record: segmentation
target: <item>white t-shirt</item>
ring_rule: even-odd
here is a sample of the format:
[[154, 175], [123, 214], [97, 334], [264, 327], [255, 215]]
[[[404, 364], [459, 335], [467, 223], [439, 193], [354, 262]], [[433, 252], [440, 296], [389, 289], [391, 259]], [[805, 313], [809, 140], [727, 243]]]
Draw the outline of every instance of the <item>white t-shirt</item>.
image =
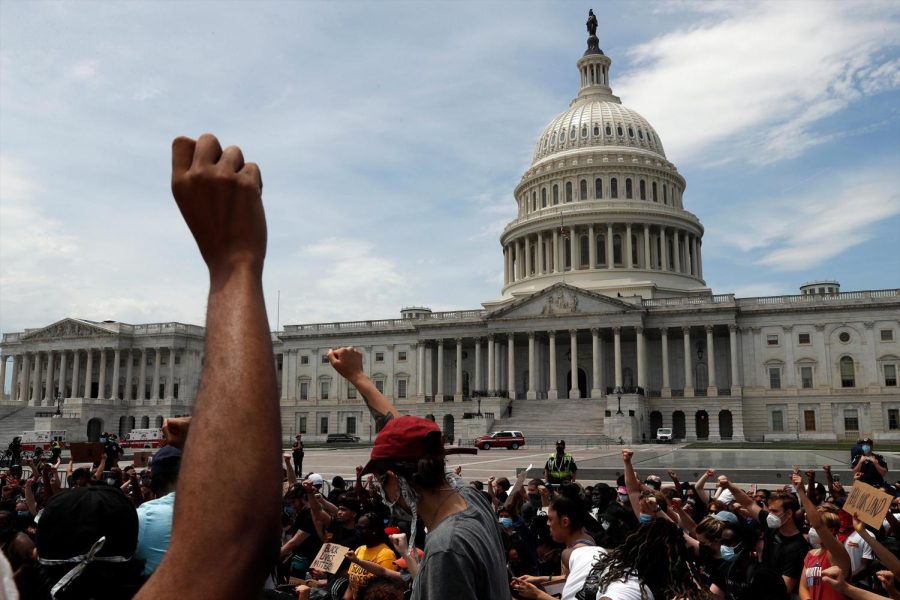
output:
[[[561, 600], [575, 600], [575, 596], [581, 589], [595, 562], [601, 557], [606, 554], [606, 550], [600, 547], [586, 546], [573, 549], [569, 559], [569, 573], [562, 593]], [[606, 589], [599, 592], [597, 598], [609, 598], [613, 600], [641, 600], [641, 585], [638, 580], [630, 577], [624, 581], [617, 581], [610, 584]], [[644, 587], [648, 600], [654, 600], [653, 595], [648, 588]]]
[[850, 557], [851, 565], [851, 574], [855, 574], [863, 568], [862, 559], [874, 560], [874, 553], [870, 546], [862, 537], [858, 532], [854, 531], [846, 540], [844, 545]]

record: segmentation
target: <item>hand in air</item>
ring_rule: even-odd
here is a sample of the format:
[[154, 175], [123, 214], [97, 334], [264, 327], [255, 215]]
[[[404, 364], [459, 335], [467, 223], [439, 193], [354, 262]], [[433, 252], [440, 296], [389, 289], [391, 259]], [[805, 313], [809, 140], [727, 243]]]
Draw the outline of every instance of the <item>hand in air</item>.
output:
[[344, 347], [330, 350], [327, 356], [332, 367], [343, 377], [352, 383], [355, 379], [364, 373], [363, 368], [363, 355], [353, 347]]

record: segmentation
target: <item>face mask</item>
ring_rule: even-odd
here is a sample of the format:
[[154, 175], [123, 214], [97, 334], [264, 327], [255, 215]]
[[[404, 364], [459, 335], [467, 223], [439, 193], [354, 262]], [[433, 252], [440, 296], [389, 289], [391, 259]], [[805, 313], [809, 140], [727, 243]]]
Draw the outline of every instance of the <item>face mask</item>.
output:
[[618, 494], [618, 499], [620, 503], [625, 504], [629, 502], [629, 496], [626, 494]]
[[101, 438], [100, 437], [99, 442], [104, 444], [108, 442], [107, 438]]
[[108, 486], [112, 486], [116, 485], [117, 481], [116, 480], [112, 478], [108, 478], [106, 481], [106, 483]]
[[559, 454], [563, 454], [565, 449], [565, 448], [561, 446], [557, 446], [556, 448], [556, 452]]
[[499, 518], [499, 522], [502, 527], [508, 528], [512, 527], [513, 523], [512, 519], [507, 517]]
[[17, 511], [17, 515], [22, 518], [26, 518], [30, 516], [30, 512], [28, 511]]
[[808, 540], [810, 544], [813, 548], [821, 548], [821, 539], [815, 529], [811, 528], [810, 527]]
[[542, 505], [540, 494], [534, 493], [528, 493], [527, 495], [530, 504], [537, 507]]
[[720, 548], [720, 555], [722, 559], [728, 562], [734, 561], [737, 557], [737, 553], [736, 553], [734, 548], [730, 546], [722, 545]]
[[862, 452], [865, 454], [870, 453], [872, 449], [871, 445], [865, 444], [863, 445], [862, 446]]
[[770, 529], [778, 529], [782, 526], [782, 522], [780, 518], [770, 513], [768, 514], [766, 519], [767, 525]]
[[649, 523], [653, 521], [653, 517], [652, 515], [641, 513], [639, 519], [640, 523], [645, 524], [645, 523]]
[[284, 513], [288, 516], [292, 516], [294, 513], [294, 508], [291, 506], [285, 506], [284, 509]]

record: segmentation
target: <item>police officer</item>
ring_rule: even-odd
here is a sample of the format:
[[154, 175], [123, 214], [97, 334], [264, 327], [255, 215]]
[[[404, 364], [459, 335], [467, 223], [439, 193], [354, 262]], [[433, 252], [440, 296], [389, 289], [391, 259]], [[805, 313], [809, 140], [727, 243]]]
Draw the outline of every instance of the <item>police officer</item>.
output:
[[60, 461], [60, 459], [62, 448], [61, 444], [58, 440], [54, 440], [51, 444], [51, 456], [50, 454], [49, 462], [54, 464]]
[[557, 484], [576, 481], [577, 467], [572, 456], [565, 452], [565, 440], [556, 440], [556, 453], [550, 455], [545, 465], [544, 472], [544, 478], [548, 483]]

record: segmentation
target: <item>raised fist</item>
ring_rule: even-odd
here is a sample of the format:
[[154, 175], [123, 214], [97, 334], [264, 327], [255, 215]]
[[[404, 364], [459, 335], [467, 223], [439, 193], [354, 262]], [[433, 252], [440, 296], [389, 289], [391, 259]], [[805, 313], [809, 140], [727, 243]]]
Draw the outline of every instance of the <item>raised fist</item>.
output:
[[363, 367], [363, 355], [353, 347], [345, 347], [331, 350], [330, 350], [327, 356], [332, 367], [343, 377], [352, 383], [357, 378], [364, 374]]
[[633, 450], [629, 449], [624, 449], [622, 452], [622, 457], [624, 462], [630, 462], [634, 454]]

